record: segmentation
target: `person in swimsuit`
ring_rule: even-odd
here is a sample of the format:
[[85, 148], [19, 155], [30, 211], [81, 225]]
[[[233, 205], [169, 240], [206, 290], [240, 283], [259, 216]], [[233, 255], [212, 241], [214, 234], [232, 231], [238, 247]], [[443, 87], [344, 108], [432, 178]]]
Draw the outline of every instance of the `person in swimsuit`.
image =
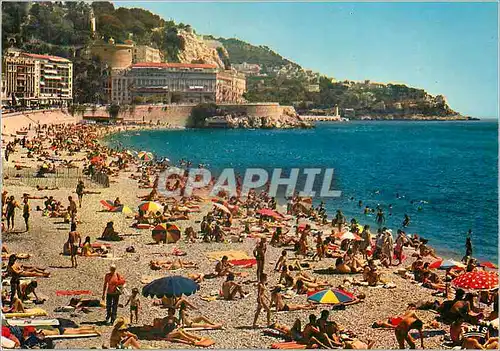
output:
[[79, 181], [76, 188], [76, 192], [78, 199], [79, 203], [79, 207], [81, 208], [82, 200], [84, 192], [85, 186], [84, 187], [84, 182], [81, 180], [79, 180]]
[[424, 348], [423, 333], [423, 326], [424, 324], [415, 313], [414, 311], [409, 311], [402, 319], [397, 325], [395, 329], [395, 335], [400, 349], [405, 349], [405, 341], [408, 343], [411, 349], [415, 349], [416, 347], [415, 342], [410, 335], [410, 330], [415, 329], [419, 331], [421, 343], [421, 347]]
[[227, 256], [223, 256], [221, 260], [221, 261], [218, 262], [215, 267], [215, 271], [218, 276], [223, 276], [232, 273], [231, 269], [233, 266], [232, 264], [228, 262], [228, 258]]
[[187, 310], [188, 306], [182, 301], [179, 308], [179, 319], [183, 326], [190, 328], [195, 328], [218, 329], [222, 329], [222, 325], [211, 322], [209, 319], [203, 316], [193, 317], [195, 318], [190, 319]]
[[110, 348], [119, 348], [124, 349], [128, 348], [139, 349], [141, 348], [138, 339], [137, 335], [134, 334], [127, 331], [128, 327], [123, 317], [117, 319], [113, 329], [111, 333], [110, 340]]
[[169, 307], [168, 314], [162, 321], [163, 326], [162, 330], [164, 335], [166, 339], [174, 342], [179, 341], [186, 342], [192, 345], [198, 344], [203, 338], [194, 334], [187, 332], [180, 328], [178, 328], [179, 324], [179, 320], [175, 316], [175, 309]]
[[140, 307], [140, 304], [139, 291], [137, 288], [133, 288], [131, 296], [130, 296], [125, 305], [126, 307], [129, 303], [130, 305], [130, 320], [132, 324], [133, 318], [134, 313], [135, 315], [135, 319], [137, 324], [138, 322], [138, 315]]
[[268, 327], [271, 323], [270, 299], [268, 295], [266, 290], [267, 274], [263, 273], [260, 277], [260, 282], [259, 280], [257, 291], [258, 289], [257, 300], [257, 308], [255, 313], [254, 320], [252, 325], [254, 329], [257, 328], [257, 321], [261, 311], [263, 308], [266, 312], [267, 323]]
[[77, 268], [78, 264], [77, 263], [78, 248], [80, 247], [81, 243], [81, 238], [80, 234], [76, 231], [76, 223], [72, 221], [71, 226], [71, 230], [69, 233], [68, 237], [68, 241], [67, 241], [69, 249], [71, 260], [72, 268]]
[[31, 211], [30, 206], [28, 202], [28, 198], [25, 198], [23, 201], [24, 205], [23, 206], [23, 216], [25, 223], [25, 231], [27, 232], [29, 229], [29, 225], [30, 209]]
[[285, 311], [308, 310], [317, 308], [312, 304], [286, 304], [283, 300], [283, 296], [281, 293], [282, 290], [281, 287], [275, 287], [271, 293], [271, 301], [270, 308], [276, 306], [276, 312]]
[[260, 276], [264, 273], [265, 257], [267, 246], [266, 242], [267, 240], [264, 236], [260, 241], [255, 248], [253, 252], [255, 258], [257, 262], [257, 268], [256, 272], [257, 276], [257, 280], [260, 281]]
[[222, 285], [222, 296], [223, 296], [225, 300], [233, 300], [235, 297], [237, 293], [239, 293], [241, 298], [245, 298], [246, 294], [242, 289], [241, 285], [233, 281], [235, 277], [233, 273], [229, 273], [226, 280]]
[[6, 269], [7, 275], [11, 276], [10, 284], [11, 288], [10, 301], [10, 306], [12, 307], [16, 293], [20, 299], [22, 295], [20, 287], [20, 278], [22, 273], [22, 269], [16, 264], [17, 256], [14, 254], [9, 257], [8, 265]]
[[18, 204], [15, 199], [12, 195], [7, 203], [6, 210], [7, 228], [8, 230], [12, 230], [14, 229], [15, 211], [16, 208], [20, 208], [19, 204]]

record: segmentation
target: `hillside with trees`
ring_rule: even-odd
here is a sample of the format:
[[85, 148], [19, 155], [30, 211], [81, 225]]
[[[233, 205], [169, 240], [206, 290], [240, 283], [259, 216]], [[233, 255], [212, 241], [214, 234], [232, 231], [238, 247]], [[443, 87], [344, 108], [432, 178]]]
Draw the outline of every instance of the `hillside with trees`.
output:
[[[202, 57], [194, 57], [202, 44], [189, 25], [168, 21], [149, 11], [138, 8], [116, 8], [111, 2], [31, 2], [2, 2], [2, 50], [12, 46], [32, 53], [57, 55], [70, 59], [74, 64], [74, 101], [78, 103], [94, 103], [101, 100], [103, 90], [100, 83], [108, 71], [96, 58], [86, 58], [81, 54], [91, 43], [112, 38], [119, 44], [130, 38], [136, 43], [158, 48], [168, 62], [203, 61]], [[423, 90], [400, 84], [377, 84], [369, 82], [336, 81], [331, 78], [305, 70], [299, 65], [285, 58], [266, 46], [256, 46], [238, 39], [215, 38], [211, 36], [204, 36], [223, 44], [216, 50], [224, 68], [232, 65], [245, 62], [259, 64], [261, 68], [260, 75], [248, 76], [246, 99], [250, 102], [278, 102], [284, 105], [293, 105], [302, 113], [330, 113], [336, 105], [343, 111], [355, 111], [355, 117], [367, 116], [397, 118], [417, 115], [452, 116], [459, 114], [449, 108], [443, 96], [431, 96]], [[93, 36], [90, 29], [90, 19], [92, 11], [96, 19], [97, 33]]]

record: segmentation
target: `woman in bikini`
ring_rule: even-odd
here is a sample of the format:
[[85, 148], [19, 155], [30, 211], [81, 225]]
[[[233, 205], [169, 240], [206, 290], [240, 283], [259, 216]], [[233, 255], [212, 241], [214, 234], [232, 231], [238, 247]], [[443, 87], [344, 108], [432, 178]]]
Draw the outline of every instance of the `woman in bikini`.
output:
[[175, 316], [175, 309], [169, 307], [168, 314], [162, 321], [162, 330], [165, 336], [165, 339], [174, 342], [182, 342], [190, 344], [195, 346], [203, 341], [203, 337], [201, 337], [185, 331], [181, 328], [179, 328], [179, 320]]
[[276, 306], [276, 311], [278, 312], [285, 311], [308, 310], [317, 308], [315, 307], [317, 306], [310, 304], [286, 304], [283, 300], [283, 296], [281, 293], [281, 287], [276, 287], [271, 293], [271, 301], [270, 308], [274, 306]]
[[179, 318], [181, 323], [183, 327], [193, 328], [208, 329], [222, 329], [222, 324], [218, 324], [211, 322], [207, 317], [201, 316], [195, 317], [191, 319], [187, 312], [187, 305], [183, 302], [181, 302], [179, 308]]

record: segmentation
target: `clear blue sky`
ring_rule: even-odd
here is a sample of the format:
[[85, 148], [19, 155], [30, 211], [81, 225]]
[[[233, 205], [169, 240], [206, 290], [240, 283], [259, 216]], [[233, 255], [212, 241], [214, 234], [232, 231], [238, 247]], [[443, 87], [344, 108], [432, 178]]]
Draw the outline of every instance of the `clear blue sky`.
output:
[[424, 88], [431, 94], [444, 94], [453, 108], [463, 114], [481, 117], [496, 117], [498, 113], [498, 3], [253, 3], [195, 2], [191, 3], [169, 2], [115, 2], [115, 6], [142, 7], [165, 18], [191, 25], [198, 33], [226, 37], [235, 37], [257, 45], [266, 45], [304, 67], [338, 79], [367, 80], [383, 82], [402, 82], [412, 86]]

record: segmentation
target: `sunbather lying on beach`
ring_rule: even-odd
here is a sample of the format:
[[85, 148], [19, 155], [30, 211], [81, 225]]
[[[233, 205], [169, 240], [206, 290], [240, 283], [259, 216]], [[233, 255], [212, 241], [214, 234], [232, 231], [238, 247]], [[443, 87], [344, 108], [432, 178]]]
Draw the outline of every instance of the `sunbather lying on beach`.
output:
[[59, 327], [51, 329], [39, 329], [41, 330], [37, 331], [45, 336], [58, 335], [75, 335], [96, 334], [101, 335], [101, 334], [97, 329], [95, 326], [85, 326], [73, 328], [64, 328], [59, 326]]
[[222, 324], [217, 324], [212, 322], [207, 318], [203, 316], [198, 316], [191, 319], [187, 312], [187, 305], [182, 301], [180, 304], [179, 310], [180, 322], [183, 327], [194, 328], [217, 329], [222, 329]]
[[160, 260], [151, 260], [150, 263], [150, 268], [154, 270], [166, 269], [167, 270], [175, 270], [183, 268], [197, 268], [197, 264], [191, 261], [181, 261], [178, 257], [177, 259], [171, 260], [162, 261]]
[[162, 320], [162, 329], [166, 340], [174, 342], [184, 342], [195, 346], [205, 339], [204, 338], [191, 333], [185, 331], [181, 328], [179, 328], [180, 322], [175, 316], [175, 309], [170, 308], [168, 311], [168, 315]]
[[271, 293], [271, 303], [270, 308], [276, 305], [276, 312], [284, 311], [288, 311], [305, 310], [315, 309], [318, 305], [308, 304], [286, 304], [283, 300], [283, 296], [280, 291], [282, 291], [280, 287], [276, 287]]
[[33, 266], [20, 265], [20, 268], [22, 271], [20, 275], [22, 277], [50, 277], [50, 272], [46, 272], [45, 268], [41, 268]]
[[75, 307], [75, 309], [85, 308], [90, 307], [105, 307], [105, 305], [101, 300], [95, 299], [86, 299], [76, 297], [72, 298], [71, 298], [69, 303], [68, 306]]

